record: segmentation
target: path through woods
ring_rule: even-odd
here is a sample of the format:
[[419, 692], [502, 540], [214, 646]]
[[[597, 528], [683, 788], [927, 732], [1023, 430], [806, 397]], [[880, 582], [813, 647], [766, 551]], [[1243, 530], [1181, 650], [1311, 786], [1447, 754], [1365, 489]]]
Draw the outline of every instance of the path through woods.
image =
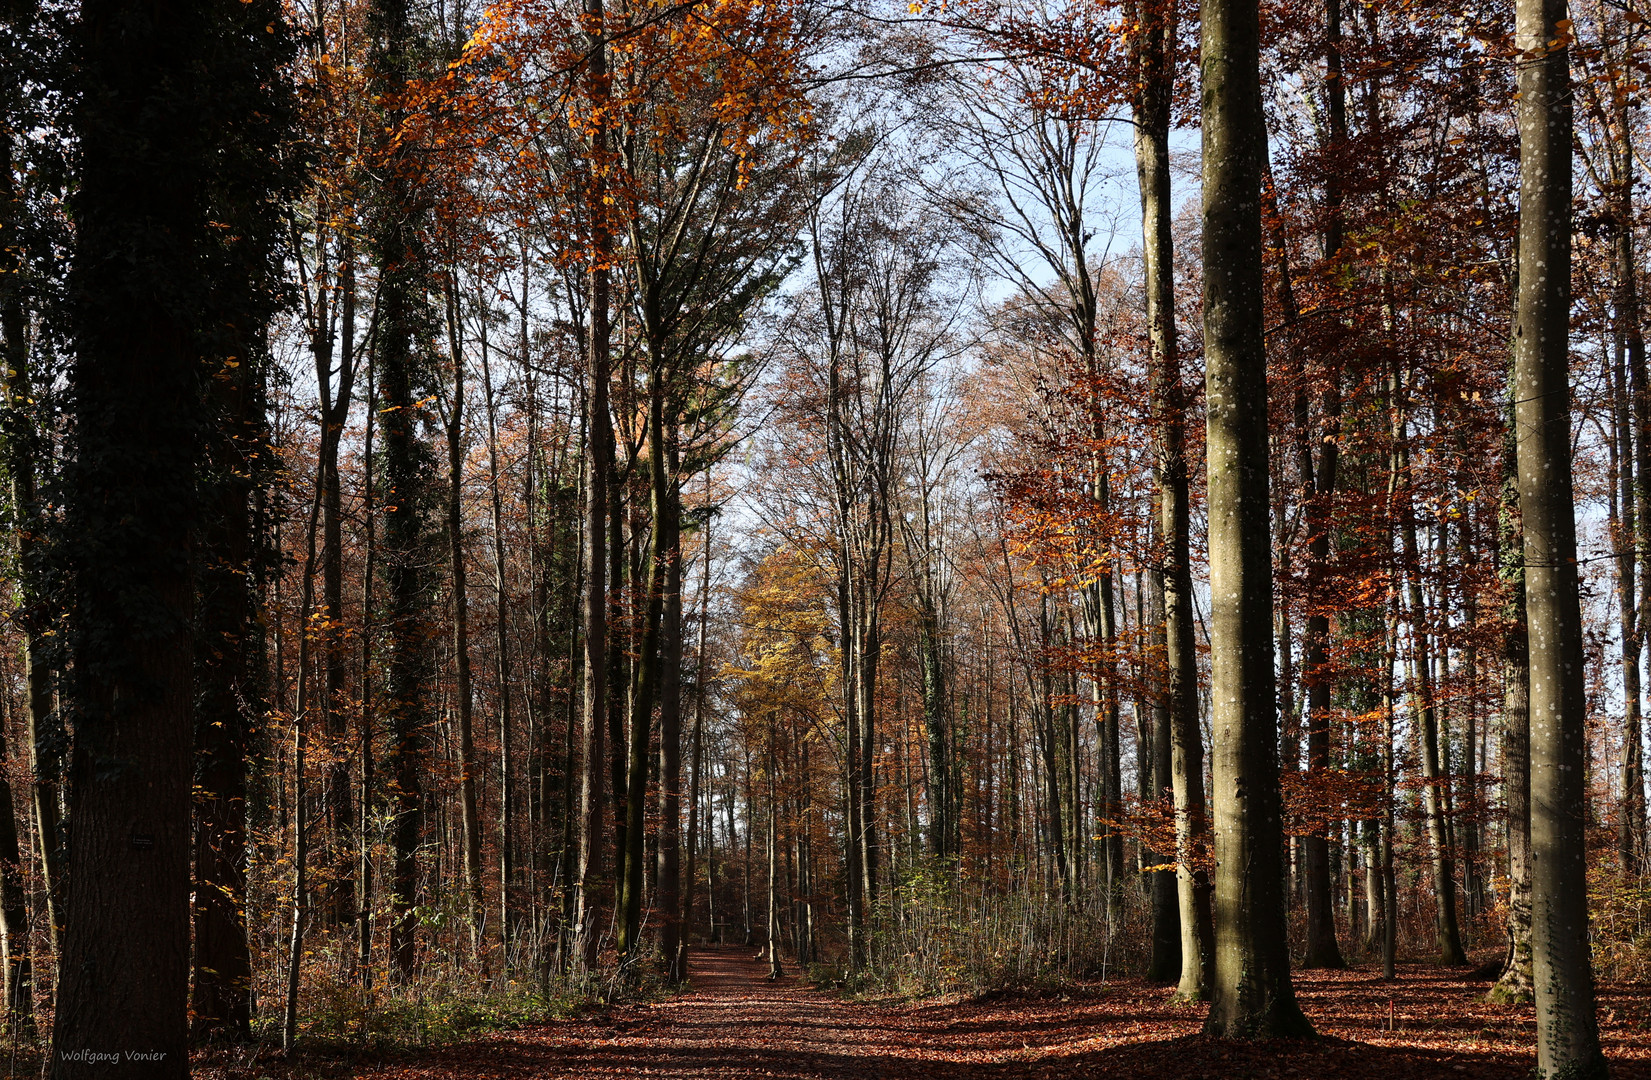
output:
[[[1128, 1077], [1133, 1080], [1251, 1077], [1444, 1078], [1468, 1077], [1524, 1080], [1533, 1065], [1531, 1009], [1484, 1005], [1484, 983], [1432, 966], [1402, 967], [1399, 985], [1389, 989], [1369, 971], [1299, 972], [1295, 976], [1303, 1007], [1325, 1037], [1319, 1044], [1232, 1044], [1206, 1041], [1197, 1035], [1204, 1010], [1167, 1006], [1167, 990], [1132, 978], [1076, 991], [982, 1001], [903, 1004], [852, 1002], [789, 978], [770, 984], [751, 947], [696, 950], [691, 968], [693, 991], [654, 1004], [618, 1007], [603, 1015], [497, 1034], [480, 1040], [373, 1065], [311, 1058], [287, 1074], [400, 1080], [578, 1080], [641, 1076], [678, 1080], [862, 1080]], [[1603, 1038], [1615, 1080], [1651, 1075], [1651, 989], [1603, 986], [1600, 1007]], [[284, 1070], [266, 1059], [248, 1071], [196, 1066], [196, 1077], [267, 1077]], [[1391, 998], [1394, 1030], [1387, 1031]]]

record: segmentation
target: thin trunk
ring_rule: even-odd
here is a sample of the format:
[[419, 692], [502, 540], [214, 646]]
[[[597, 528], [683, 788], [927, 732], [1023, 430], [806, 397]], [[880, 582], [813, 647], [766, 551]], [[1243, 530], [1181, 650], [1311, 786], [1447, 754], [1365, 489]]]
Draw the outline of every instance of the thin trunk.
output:
[[[1427, 609], [1422, 589], [1416, 526], [1410, 496], [1405, 494], [1398, 508], [1407, 582], [1407, 593], [1411, 627], [1410, 670], [1423, 785], [1422, 798], [1430, 851], [1435, 901], [1435, 932], [1441, 963], [1458, 966], [1466, 962], [1457, 920], [1454, 862], [1446, 829], [1445, 795], [1449, 777], [1441, 770], [1439, 715], [1433, 680], [1431, 648]], [[1405, 426], [1401, 418], [1396, 432], [1402, 484], [1409, 486], [1410, 468]]]
[[[579, 852], [574, 915], [574, 959], [581, 973], [594, 971], [599, 933], [598, 912], [606, 901], [602, 863], [602, 813], [605, 800], [603, 769], [606, 757], [606, 726], [608, 721], [607, 586], [609, 552], [608, 481], [612, 466], [608, 393], [610, 376], [609, 273], [611, 238], [601, 214], [604, 186], [599, 168], [591, 168], [587, 201], [594, 214], [589, 280], [586, 411], [587, 497], [585, 514], [586, 566], [584, 601], [585, 644], [579, 816]], [[603, 0], [585, 0], [584, 13], [590, 46], [586, 76], [592, 101], [605, 101], [608, 90]], [[601, 113], [590, 138], [594, 157], [606, 156], [607, 130]]]
[[[38, 393], [29, 380], [28, 310], [23, 288], [26, 210], [14, 173], [13, 132], [0, 133], [0, 349], [6, 398], [0, 417], [0, 434], [4, 439], [4, 464], [11, 478], [17, 563], [16, 590], [24, 633], [24, 664], [28, 686], [24, 704], [31, 740], [35, 714], [33, 693], [40, 640], [37, 570], [33, 536], [40, 528], [34, 497], [35, 428], [30, 404]], [[33, 973], [22, 862], [10, 777], [0, 779], [0, 951], [3, 955], [5, 1004], [11, 1030], [28, 1038], [36, 1034], [33, 1013]], [[16, 115], [18, 86], [13, 78], [6, 79], [4, 115]], [[33, 4], [15, 6], [7, 19], [16, 24], [34, 15]], [[4, 730], [0, 730], [0, 760], [7, 760]], [[58, 879], [47, 873], [48, 887]]]
[[622, 871], [619, 880], [621, 917], [616, 945], [627, 958], [635, 958], [640, 948], [646, 829], [646, 806], [653, 711], [663, 678], [676, 678], [676, 672], [662, 672], [661, 640], [670, 553], [674, 544], [667, 442], [664, 420], [665, 406], [664, 369], [657, 353], [649, 367], [649, 479], [652, 520], [648, 553], [644, 617], [631, 692], [629, 719], [629, 757], [627, 771], [626, 827]]
[[[318, 311], [318, 337], [326, 342], [314, 352], [324, 434], [318, 471], [322, 491], [321, 552], [322, 597], [318, 613], [323, 664], [322, 700], [327, 761], [324, 799], [332, 844], [332, 893], [326, 916], [333, 923], [349, 921], [355, 906], [348, 839], [355, 827], [349, 773], [349, 754], [345, 751], [348, 648], [343, 631], [343, 569], [342, 504], [338, 463], [340, 436], [349, 413], [356, 362], [354, 343], [356, 307], [353, 240], [347, 237], [340, 258], [340, 280], [343, 350], [337, 366], [336, 396], [333, 387], [332, 327]], [[318, 275], [317, 286], [324, 297], [324, 284]]]
[[497, 405], [491, 373], [486, 317], [481, 322], [480, 352], [486, 413], [495, 605], [495, 650], [500, 748], [498, 841], [499, 845], [500, 939], [507, 956], [512, 937], [520, 928], [513, 890], [516, 872], [512, 828], [515, 792], [512, 765], [513, 718], [505, 543], [498, 442]]
[[233, 369], [233, 377], [213, 381], [212, 401], [218, 417], [207, 448], [210, 469], [197, 591], [199, 635], [196, 644], [196, 805], [192, 1033], [198, 1038], [250, 1039], [252, 963], [246, 925], [246, 802], [248, 757], [259, 695], [253, 663], [258, 631], [251, 592], [256, 546], [251, 502], [266, 447], [261, 365], [248, 363]]
[[783, 971], [778, 953], [780, 935], [779, 918], [779, 900], [777, 876], [778, 817], [776, 775], [777, 714], [771, 711], [769, 726], [768, 765], [767, 866], [767, 937], [766, 946], [769, 968], [768, 980], [775, 981], [782, 977]]
[[373, 875], [371, 838], [367, 827], [374, 788], [373, 721], [374, 712], [372, 670], [374, 631], [373, 582], [376, 565], [376, 504], [374, 483], [373, 434], [376, 429], [377, 387], [373, 348], [370, 342], [367, 354], [367, 416], [363, 436], [363, 513], [365, 534], [362, 579], [362, 621], [359, 684], [361, 697], [358, 737], [360, 786], [357, 804], [360, 808], [362, 826], [358, 831], [358, 925], [357, 960], [362, 988], [372, 989], [372, 913]]
[[481, 829], [477, 793], [477, 769], [474, 740], [472, 668], [469, 641], [468, 582], [463, 539], [463, 494], [465, 383], [465, 363], [461, 338], [457, 272], [448, 271], [446, 286], [447, 322], [453, 376], [452, 395], [445, 424], [448, 462], [446, 524], [450, 560], [452, 637], [455, 663], [454, 704], [458, 729], [459, 785], [463, 868], [472, 950], [478, 949], [484, 933], [485, 912], [481, 860]]
[[689, 825], [687, 840], [687, 865], [681, 906], [683, 926], [673, 967], [676, 979], [687, 979], [689, 970], [689, 941], [696, 893], [700, 834], [699, 830], [703, 761], [704, 721], [706, 702], [706, 648], [710, 579], [712, 510], [710, 498], [711, 471], [706, 469], [705, 534], [701, 569], [700, 606], [695, 668], [695, 692], [691, 742], [690, 786], [688, 801]]
[[[1623, 529], [1618, 545], [1624, 551], [1619, 560], [1625, 714], [1618, 838], [1619, 858], [1626, 873], [1637, 873], [1645, 866], [1647, 819], [1644, 767], [1641, 662], [1645, 646], [1644, 624], [1639, 612], [1640, 590], [1636, 590], [1636, 552], [1651, 552], [1651, 546], [1640, 534], [1651, 531], [1651, 501], [1642, 501], [1641, 495], [1651, 496], [1651, 441], [1643, 429], [1636, 440], [1635, 419], [1642, 411], [1639, 403], [1645, 392], [1646, 361], [1637, 284], [1638, 269], [1634, 227], [1634, 159], [1632, 114], [1628, 93], [1616, 94], [1615, 118], [1618, 135], [1614, 166], [1617, 206], [1615, 317], [1627, 371], [1619, 371], [1618, 451]], [[1642, 587], [1651, 591], [1650, 574]]]
[[[1327, 587], [1326, 565], [1330, 555], [1331, 514], [1339, 461], [1340, 373], [1334, 356], [1327, 363], [1322, 408], [1325, 430], [1315, 431], [1300, 423], [1297, 434], [1304, 447], [1318, 446], [1316, 465], [1310, 448], [1301, 452], [1300, 477], [1306, 502], [1307, 540], [1307, 605], [1301, 676], [1307, 699], [1307, 766], [1310, 784], [1330, 768], [1330, 716], [1333, 689], [1328, 669], [1329, 615], [1338, 603]], [[1337, 941], [1331, 889], [1329, 840], [1320, 832], [1301, 838], [1307, 938], [1303, 967], [1338, 969], [1346, 966]], [[1345, 85], [1342, 78], [1342, 17], [1340, 0], [1326, 0], [1326, 90], [1328, 98], [1329, 142], [1327, 157], [1334, 161], [1345, 152], [1347, 136]], [[1329, 217], [1324, 239], [1325, 259], [1337, 260], [1343, 243], [1342, 196], [1339, 171], [1333, 166], [1326, 171], [1325, 200]]]
[[680, 965], [685, 912], [681, 904], [683, 893], [681, 874], [681, 800], [682, 573], [680, 464], [674, 424], [668, 435], [667, 489], [661, 506], [663, 516], [655, 525], [663, 536], [662, 551], [665, 562], [663, 621], [660, 633], [659, 709], [660, 713], [660, 824], [658, 841], [657, 904], [661, 914], [661, 944], [669, 981], [680, 984], [688, 975]]

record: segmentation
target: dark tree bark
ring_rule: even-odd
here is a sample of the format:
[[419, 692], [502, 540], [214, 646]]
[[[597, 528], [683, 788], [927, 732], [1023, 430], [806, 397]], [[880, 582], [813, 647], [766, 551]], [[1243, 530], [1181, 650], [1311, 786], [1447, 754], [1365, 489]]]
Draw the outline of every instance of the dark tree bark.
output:
[[[1336, 601], [1326, 593], [1326, 564], [1330, 555], [1331, 503], [1336, 488], [1339, 453], [1338, 426], [1341, 412], [1340, 374], [1332, 359], [1323, 400], [1323, 415], [1328, 428], [1321, 436], [1302, 422], [1297, 433], [1305, 446], [1318, 445], [1317, 462], [1309, 448], [1301, 454], [1301, 478], [1307, 506], [1308, 556], [1307, 575], [1309, 604], [1303, 641], [1302, 679], [1307, 699], [1307, 766], [1309, 774], [1322, 774], [1330, 765], [1331, 678], [1328, 671], [1329, 613]], [[1303, 883], [1306, 903], [1307, 940], [1303, 966], [1310, 968], [1341, 968], [1346, 966], [1337, 943], [1330, 874], [1329, 840], [1321, 832], [1302, 838]], [[1329, 143], [1327, 157], [1344, 153], [1347, 137], [1345, 86], [1342, 77], [1342, 21], [1340, 0], [1326, 0], [1326, 90], [1328, 101]], [[1324, 239], [1325, 258], [1338, 258], [1343, 242], [1342, 197], [1339, 171], [1333, 167], [1326, 171], [1325, 199], [1329, 218]]]
[[352, 799], [348, 752], [345, 746], [348, 728], [346, 695], [349, 651], [343, 628], [343, 516], [338, 457], [343, 426], [348, 419], [358, 358], [355, 348], [356, 289], [354, 239], [345, 238], [339, 268], [342, 315], [342, 352], [336, 369], [337, 391], [333, 393], [332, 328], [323, 311], [317, 321], [326, 347], [314, 349], [324, 434], [321, 444], [320, 479], [322, 486], [321, 519], [321, 644], [323, 656], [322, 703], [328, 755], [324, 796], [332, 850], [333, 883], [327, 917], [339, 924], [353, 919], [357, 905], [349, 839], [357, 825]]
[[477, 767], [474, 740], [474, 699], [469, 637], [468, 575], [463, 542], [463, 468], [465, 459], [464, 430], [466, 383], [456, 272], [448, 271], [446, 287], [447, 324], [453, 374], [452, 395], [445, 418], [448, 476], [446, 499], [446, 528], [449, 546], [451, 585], [451, 622], [455, 664], [455, 719], [458, 729], [459, 778], [463, 869], [473, 949], [479, 946], [486, 916], [481, 865], [481, 829], [477, 792]]
[[122, 1075], [144, 1078], [187, 1078], [190, 915], [190, 831], [193, 746], [193, 574], [197, 452], [204, 411], [194, 316], [201, 286], [199, 252], [207, 237], [203, 200], [211, 145], [202, 73], [177, 59], [202, 53], [211, 7], [195, 0], [88, 0], [77, 28], [79, 97], [73, 120], [81, 157], [74, 207], [77, 253], [72, 283], [76, 364], [72, 375], [77, 441], [69, 482], [69, 553], [73, 576], [73, 646], [76, 677], [69, 688], [75, 719], [68, 869], [75, 893], [66, 920], [49, 1072], [59, 1080], [105, 1076], [109, 1067], [85, 1051], [139, 1052], [143, 1058], [122, 1062]]
[[1259, 82], [1259, 14], [1255, 0], [1204, 0], [1201, 13], [1204, 314], [1206, 365], [1207, 439], [1215, 808], [1215, 960], [1206, 1033], [1241, 1038], [1313, 1035], [1313, 1029], [1296, 1004], [1290, 977], [1281, 863], [1283, 844], [1272, 639], [1272, 600], [1266, 370], [1262, 318], [1261, 166], [1265, 145]]
[[[682, 924], [673, 971], [677, 978], [686, 978], [689, 968], [689, 939], [693, 922], [699, 856], [701, 851], [700, 806], [703, 788], [704, 734], [707, 683], [706, 645], [709, 604], [711, 546], [711, 526], [714, 510], [710, 502], [710, 473], [707, 469], [706, 480], [707, 492], [704, 523], [705, 539], [702, 558], [694, 691], [694, 715], [691, 731], [688, 804], [687, 861], [681, 904]], [[707, 935], [714, 935], [714, 920], [708, 912]], [[678, 609], [681, 602], [678, 588]]]
[[[613, 454], [608, 399], [610, 372], [609, 281], [608, 266], [611, 238], [599, 215], [602, 190], [599, 170], [592, 169], [587, 203], [599, 214], [593, 223], [586, 350], [586, 468], [584, 632], [585, 641], [577, 870], [573, 924], [575, 962], [583, 972], [593, 970], [600, 927], [597, 920], [605, 889], [602, 852], [606, 729], [609, 713], [607, 590], [609, 571], [610, 528], [617, 533], [619, 521], [607, 522]], [[593, 101], [605, 98], [608, 86], [605, 48], [600, 39], [604, 14], [603, 0], [585, 0], [584, 13], [592, 35], [586, 75]], [[600, 119], [590, 137], [594, 155], [606, 154], [606, 127]]]
[[195, 887], [192, 1025], [196, 1037], [250, 1038], [252, 968], [245, 915], [247, 838], [246, 825], [247, 758], [260, 696], [255, 665], [257, 634], [250, 583], [258, 545], [252, 523], [252, 489], [267, 457], [261, 361], [225, 369], [212, 384], [211, 402], [218, 419], [207, 445], [208, 476], [198, 576], [198, 638], [196, 644]]
[[665, 561], [660, 656], [661, 677], [659, 691], [660, 731], [659, 769], [660, 781], [660, 822], [658, 842], [657, 899], [661, 924], [661, 946], [669, 981], [679, 984], [688, 977], [681, 949], [684, 921], [681, 868], [681, 758], [682, 580], [680, 460], [677, 427], [672, 423], [667, 434], [668, 488], [663, 506], [664, 516], [654, 525], [662, 537], [662, 550]]
[[[1406, 490], [1398, 507], [1411, 623], [1410, 664], [1421, 772], [1425, 784], [1422, 793], [1426, 831], [1428, 835], [1434, 890], [1435, 934], [1441, 963], [1460, 966], [1467, 961], [1460, 937], [1455, 890], [1455, 862], [1447, 829], [1446, 787], [1449, 775], [1441, 768], [1439, 711], [1433, 687], [1430, 633], [1427, 624], [1427, 610], [1421, 584], [1421, 572], [1413, 506], [1410, 494], [1411, 476], [1407, 437], [1400, 404], [1401, 419], [1396, 430], [1400, 474]], [[1395, 396], [1402, 396], [1398, 376], [1394, 377]]]
[[[514, 727], [506, 553], [498, 444], [498, 406], [491, 374], [487, 320], [483, 318], [481, 338], [481, 362], [486, 419], [495, 603], [495, 675], [497, 682], [500, 746], [498, 835], [499, 839], [500, 939], [507, 957], [512, 939], [520, 930], [521, 919], [515, 894], [517, 872], [513, 828], [515, 817], [515, 780], [512, 757]], [[524, 324], [523, 363], [527, 361]], [[537, 762], [539, 769], [546, 767], [542, 759]]]
[[669, 552], [673, 542], [670, 480], [665, 437], [665, 369], [657, 351], [650, 359], [648, 398], [650, 443], [648, 465], [653, 526], [646, 562], [644, 617], [631, 693], [629, 720], [630, 730], [625, 842], [622, 851], [623, 864], [619, 882], [621, 915], [616, 945], [629, 958], [639, 951], [645, 851], [645, 814], [648, 783], [648, 756], [653, 728], [653, 710], [663, 676], [674, 680], [679, 677], [677, 671], [662, 672], [660, 649]]
[[[0, 355], [4, 364], [6, 400], [0, 415], [6, 470], [11, 478], [13, 511], [16, 516], [17, 593], [21, 602], [18, 620], [25, 629], [23, 660], [26, 686], [24, 705], [31, 742], [38, 699], [42, 702], [46, 674], [41, 656], [39, 594], [42, 587], [35, 535], [42, 528], [34, 496], [36, 429], [29, 403], [39, 395], [30, 378], [27, 301], [23, 289], [23, 200], [14, 183], [13, 135], [0, 132]], [[0, 777], [0, 948], [4, 965], [4, 1003], [9, 1017], [27, 1034], [33, 1034], [33, 967], [19, 836], [10, 780]], [[8, 77], [0, 85], [7, 116], [15, 106], [18, 89]], [[56, 911], [49, 898], [58, 879], [54, 866], [45, 866], [49, 914]], [[0, 760], [9, 760], [3, 735], [0, 731]], [[55, 849], [55, 842], [41, 846]]]
[[[414, 387], [418, 375], [414, 344], [426, 329], [421, 305], [428, 265], [416, 227], [422, 208], [405, 157], [411, 149], [384, 137], [382, 180], [369, 216], [368, 232], [380, 269], [374, 363], [383, 405], [377, 417], [383, 452], [380, 493], [382, 532], [378, 550], [389, 605], [384, 621], [385, 673], [381, 712], [388, 718], [393, 860], [390, 887], [390, 951], [397, 973], [409, 977], [417, 965], [415, 905], [419, 886], [419, 853], [424, 837], [424, 788], [430, 744], [427, 708], [429, 673], [428, 587], [424, 578], [428, 452], [421, 441]], [[369, 60], [376, 92], [393, 103], [384, 118], [387, 131], [395, 132], [404, 120], [395, 101], [413, 72], [413, 37], [407, 0], [375, 0], [368, 17], [374, 45]]]
[[1614, 122], [1618, 138], [1612, 150], [1616, 229], [1614, 252], [1616, 282], [1614, 319], [1622, 357], [1626, 362], [1618, 420], [1619, 468], [1623, 478], [1619, 487], [1624, 540], [1619, 569], [1622, 633], [1622, 666], [1625, 706], [1618, 841], [1619, 859], [1628, 873], [1639, 873], [1645, 865], [1647, 820], [1643, 740], [1644, 732], [1640, 667], [1645, 647], [1645, 619], [1638, 608], [1651, 588], [1651, 574], [1642, 569], [1641, 560], [1651, 560], [1651, 436], [1644, 426], [1648, 407], [1645, 345], [1637, 280], [1638, 268], [1634, 220], [1635, 167], [1632, 108], [1628, 93], [1615, 94]]

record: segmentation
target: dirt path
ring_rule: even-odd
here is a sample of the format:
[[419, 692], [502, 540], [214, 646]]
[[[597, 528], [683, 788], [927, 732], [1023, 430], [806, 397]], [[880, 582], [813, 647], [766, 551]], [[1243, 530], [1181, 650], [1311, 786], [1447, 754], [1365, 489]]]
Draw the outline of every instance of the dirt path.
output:
[[[986, 1080], [1128, 1077], [1132, 1080], [1256, 1077], [1436, 1078], [1524, 1078], [1531, 1070], [1529, 1011], [1482, 1005], [1483, 986], [1432, 968], [1409, 970], [1396, 988], [1377, 982], [1367, 973], [1297, 973], [1297, 992], [1325, 1038], [1316, 1044], [1234, 1046], [1197, 1037], [1203, 1010], [1168, 1006], [1165, 989], [1131, 980], [1053, 997], [913, 1004], [854, 1003], [787, 979], [771, 984], [750, 949], [719, 948], [694, 953], [691, 991], [654, 1005], [619, 1007], [599, 1017], [510, 1032], [357, 1073], [386, 1080], [550, 1080], [647, 1076], [672, 1080], [873, 1080], [919, 1078]], [[1651, 1077], [1651, 1006], [1641, 990], [1602, 999], [1614, 1078]]]

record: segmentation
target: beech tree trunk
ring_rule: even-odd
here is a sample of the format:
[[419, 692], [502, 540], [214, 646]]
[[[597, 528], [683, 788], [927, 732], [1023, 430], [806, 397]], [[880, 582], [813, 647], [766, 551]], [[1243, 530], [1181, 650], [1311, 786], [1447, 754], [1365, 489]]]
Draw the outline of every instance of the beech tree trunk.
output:
[[1206, 367], [1212, 725], [1214, 737], [1215, 830], [1215, 957], [1206, 1034], [1238, 1038], [1311, 1036], [1314, 1031], [1296, 1004], [1290, 977], [1281, 855], [1283, 842], [1272, 639], [1272, 571], [1270, 547], [1266, 360], [1263, 338], [1260, 184], [1265, 138], [1259, 83], [1259, 12], [1255, 0], [1204, 0], [1201, 11], [1204, 315]]
[[1572, 113], [1566, 0], [1517, 0], [1515, 45], [1519, 48], [1520, 220], [1518, 290], [1513, 353], [1520, 509], [1522, 518], [1530, 674], [1530, 783], [1533, 970], [1537, 1016], [1537, 1073], [1569, 1080], [1607, 1075], [1598, 1037], [1588, 929], [1585, 764], [1585, 682], [1571, 467], [1569, 358]]
[[[1142, 25], [1134, 63], [1140, 76], [1135, 105], [1135, 152], [1143, 224], [1143, 269], [1151, 359], [1150, 392], [1157, 439], [1158, 529], [1162, 563], [1153, 576], [1166, 663], [1162, 700], [1153, 704], [1153, 779], [1149, 795], [1155, 800], [1172, 789], [1177, 823], [1177, 853], [1151, 855], [1155, 861], [1175, 861], [1176, 870], [1156, 872], [1152, 880], [1153, 952], [1148, 975], [1156, 981], [1178, 980], [1177, 998], [1190, 1001], [1203, 1000], [1212, 943], [1207, 878], [1192, 855], [1198, 844], [1189, 800], [1197, 801], [1196, 819], [1202, 826], [1202, 743], [1197, 720], [1197, 674], [1191, 610], [1190, 523], [1184, 399], [1175, 322], [1173, 248], [1169, 135], [1177, 20], [1173, 7], [1147, 2], [1140, 6]], [[1196, 757], [1196, 779], [1181, 775], [1189, 737]], [[1186, 817], [1186, 844], [1180, 843], [1182, 817]]]

